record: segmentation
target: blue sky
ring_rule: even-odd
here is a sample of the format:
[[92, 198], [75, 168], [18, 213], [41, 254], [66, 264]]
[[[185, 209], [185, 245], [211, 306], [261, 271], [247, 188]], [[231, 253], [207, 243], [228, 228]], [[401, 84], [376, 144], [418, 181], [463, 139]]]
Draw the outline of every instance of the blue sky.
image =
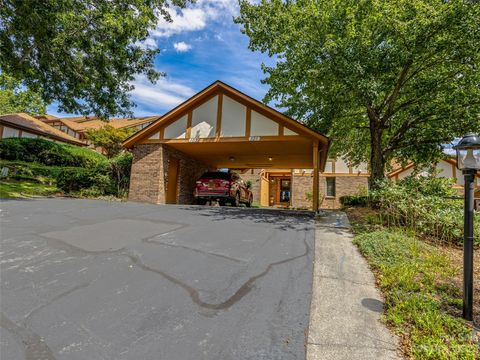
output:
[[[216, 80], [221, 80], [255, 98], [261, 100], [268, 88], [259, 81], [265, 77], [261, 69], [262, 62], [269, 64], [273, 61], [268, 56], [248, 49], [248, 37], [240, 33], [240, 26], [233, 23], [232, 18], [238, 14], [238, 0], [197, 0], [197, 2], [185, 9], [169, 9], [173, 22], [169, 23], [160, 20], [143, 46], [158, 47], [161, 51], [155, 60], [155, 68], [167, 74], [166, 78], [162, 78], [155, 84], [151, 84], [144, 76], [139, 76], [133, 84], [136, 88], [132, 93], [132, 98], [137, 105], [133, 110], [135, 116], [160, 115], [170, 110]], [[74, 114], [58, 113], [56, 103], [48, 106], [48, 113], [63, 116], [74, 116]]]

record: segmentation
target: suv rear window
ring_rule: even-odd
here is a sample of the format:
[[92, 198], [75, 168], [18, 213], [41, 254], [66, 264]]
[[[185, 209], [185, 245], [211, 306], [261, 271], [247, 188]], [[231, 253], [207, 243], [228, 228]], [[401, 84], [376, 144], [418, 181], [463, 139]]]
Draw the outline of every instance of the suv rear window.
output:
[[201, 177], [201, 179], [219, 179], [230, 180], [230, 176], [231, 174], [224, 172], [205, 172]]

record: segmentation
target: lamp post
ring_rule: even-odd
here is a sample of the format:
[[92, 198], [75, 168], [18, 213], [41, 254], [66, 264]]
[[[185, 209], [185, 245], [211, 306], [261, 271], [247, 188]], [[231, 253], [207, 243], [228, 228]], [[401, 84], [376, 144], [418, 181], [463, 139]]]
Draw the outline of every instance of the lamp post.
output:
[[462, 138], [454, 148], [457, 155], [457, 166], [462, 172], [464, 176], [464, 268], [463, 291], [463, 318], [471, 322], [473, 317], [472, 311], [473, 307], [473, 217], [474, 195], [474, 186], [475, 174], [480, 168], [480, 136], [475, 134], [468, 134]]

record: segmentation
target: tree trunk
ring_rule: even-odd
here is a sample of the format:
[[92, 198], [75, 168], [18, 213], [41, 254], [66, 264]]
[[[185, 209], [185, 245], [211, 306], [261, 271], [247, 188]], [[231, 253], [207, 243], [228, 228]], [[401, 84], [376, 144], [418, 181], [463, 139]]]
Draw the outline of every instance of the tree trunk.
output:
[[375, 189], [377, 182], [385, 178], [385, 161], [383, 153], [382, 142], [383, 129], [380, 123], [377, 121], [370, 119], [371, 150], [370, 159], [370, 173], [369, 184], [371, 189]]

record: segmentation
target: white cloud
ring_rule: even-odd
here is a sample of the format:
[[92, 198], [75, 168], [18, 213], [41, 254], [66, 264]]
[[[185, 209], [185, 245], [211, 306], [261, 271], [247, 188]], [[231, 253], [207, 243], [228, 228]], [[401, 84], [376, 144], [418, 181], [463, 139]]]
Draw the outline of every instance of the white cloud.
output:
[[230, 21], [232, 16], [238, 13], [238, 5], [237, 0], [199, 0], [195, 3], [190, 5], [186, 8], [182, 9], [178, 8], [171, 8], [167, 10], [172, 20], [170, 23], [160, 17], [156, 28], [150, 33], [154, 37], [168, 37], [174, 34], [178, 34], [188, 32], [201, 30], [205, 28], [209, 22], [224, 18]]
[[139, 76], [132, 84], [135, 88], [131, 93], [134, 101], [140, 106], [152, 108], [158, 115], [178, 105], [193, 95], [195, 92], [192, 88], [173, 81], [167, 78], [160, 78], [156, 84], [151, 84], [145, 76]]
[[182, 41], [183, 42], [178, 42], [173, 44], [174, 47], [177, 52], [185, 52], [189, 51], [192, 47], [192, 46]]
[[155, 49], [157, 48], [157, 44], [154, 38], [150, 37], [148, 37], [141, 43], [140, 44], [141, 47], [147, 49]]

